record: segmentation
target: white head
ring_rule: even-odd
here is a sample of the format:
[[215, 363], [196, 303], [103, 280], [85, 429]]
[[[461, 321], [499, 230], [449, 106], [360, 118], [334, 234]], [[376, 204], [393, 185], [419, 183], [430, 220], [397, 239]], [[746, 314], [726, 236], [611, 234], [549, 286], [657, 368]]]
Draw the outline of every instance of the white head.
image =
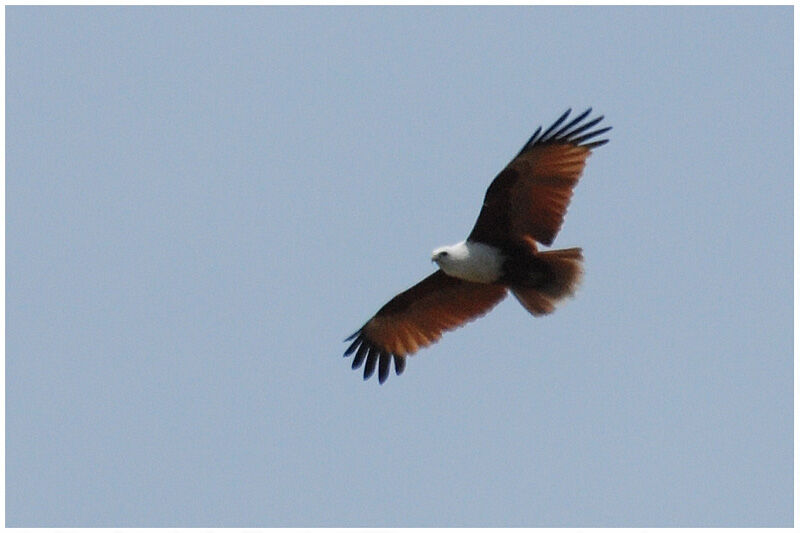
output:
[[465, 241], [454, 245], [440, 247], [434, 250], [432, 254], [432, 261], [436, 263], [441, 268], [447, 272], [449, 267], [454, 265], [460, 261], [464, 261], [468, 256], [468, 252]]
[[453, 245], [438, 248], [432, 252], [432, 260], [446, 273], [451, 276], [470, 281], [487, 283], [496, 281], [501, 272], [502, 258], [497, 249], [481, 243], [463, 241]]

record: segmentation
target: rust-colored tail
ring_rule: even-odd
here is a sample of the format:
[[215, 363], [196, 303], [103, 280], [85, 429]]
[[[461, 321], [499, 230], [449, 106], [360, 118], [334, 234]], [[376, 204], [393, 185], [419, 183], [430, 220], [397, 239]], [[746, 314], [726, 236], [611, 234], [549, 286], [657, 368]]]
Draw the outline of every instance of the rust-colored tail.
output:
[[534, 315], [543, 315], [553, 312], [557, 303], [561, 300], [573, 294], [582, 276], [582, 252], [580, 248], [571, 248], [537, 253], [536, 258], [545, 265], [546, 275], [535, 283], [528, 285], [516, 285], [511, 287], [513, 294], [528, 311]]

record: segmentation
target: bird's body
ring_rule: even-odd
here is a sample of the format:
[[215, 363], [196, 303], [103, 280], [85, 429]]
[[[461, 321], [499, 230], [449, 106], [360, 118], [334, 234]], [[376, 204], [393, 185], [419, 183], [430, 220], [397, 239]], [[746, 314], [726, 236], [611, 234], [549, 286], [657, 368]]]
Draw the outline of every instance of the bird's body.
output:
[[605, 144], [607, 140], [585, 142], [611, 129], [609, 127], [584, 133], [599, 122], [603, 116], [582, 124], [590, 109], [562, 127], [569, 110], [542, 134], [540, 127], [509, 165], [494, 179], [488, 189], [476, 224], [465, 241], [435, 249], [431, 258], [440, 268], [421, 282], [396, 296], [385, 305], [360, 329], [347, 339], [353, 341], [344, 356], [354, 355], [353, 369], [365, 364], [364, 379], [370, 377], [378, 366], [380, 383], [387, 379], [392, 359], [398, 375], [405, 369], [405, 357], [438, 340], [443, 332], [457, 327], [486, 313], [504, 298], [509, 290], [531, 314], [540, 315], [551, 313], [557, 303], [573, 293], [582, 275], [582, 254], [579, 248], [539, 251], [536, 243], [551, 244], [560, 227], [574, 187], [577, 183], [592, 148]]

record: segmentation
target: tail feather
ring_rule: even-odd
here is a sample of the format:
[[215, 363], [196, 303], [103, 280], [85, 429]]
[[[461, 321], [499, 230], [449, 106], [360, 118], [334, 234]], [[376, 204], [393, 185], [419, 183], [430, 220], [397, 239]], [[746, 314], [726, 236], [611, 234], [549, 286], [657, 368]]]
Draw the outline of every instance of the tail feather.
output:
[[546, 274], [543, 279], [539, 277], [538, 281], [529, 285], [515, 285], [511, 287], [513, 294], [528, 311], [535, 315], [541, 315], [548, 314], [554, 311], [557, 303], [575, 292], [583, 274], [582, 263], [583, 257], [581, 248], [572, 248], [536, 253], [536, 259], [545, 265]]

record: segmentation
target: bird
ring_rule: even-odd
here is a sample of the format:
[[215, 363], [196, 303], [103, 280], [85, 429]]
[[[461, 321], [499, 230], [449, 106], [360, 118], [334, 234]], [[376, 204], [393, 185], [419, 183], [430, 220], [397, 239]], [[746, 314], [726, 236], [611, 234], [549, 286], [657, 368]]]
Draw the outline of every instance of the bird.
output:
[[364, 366], [363, 377], [367, 381], [378, 367], [378, 381], [382, 385], [389, 375], [392, 360], [397, 376], [404, 372], [407, 357], [439, 340], [444, 332], [455, 329], [486, 314], [511, 292], [529, 313], [537, 317], [553, 312], [557, 303], [574, 294], [583, 274], [581, 248], [540, 251], [536, 243], [550, 247], [560, 229], [570, 200], [592, 150], [607, 143], [608, 139], [597, 139], [612, 127], [594, 128], [603, 120], [603, 116], [587, 120], [593, 109], [588, 109], [565, 124], [571, 112], [571, 107], [544, 131], [539, 127], [510, 162], [493, 180], [487, 190], [475, 225], [465, 240], [453, 245], [436, 248], [430, 257], [439, 269], [407, 290], [396, 295], [360, 328], [344, 340], [351, 342], [344, 353], [345, 358], [353, 355], [352, 369]]

